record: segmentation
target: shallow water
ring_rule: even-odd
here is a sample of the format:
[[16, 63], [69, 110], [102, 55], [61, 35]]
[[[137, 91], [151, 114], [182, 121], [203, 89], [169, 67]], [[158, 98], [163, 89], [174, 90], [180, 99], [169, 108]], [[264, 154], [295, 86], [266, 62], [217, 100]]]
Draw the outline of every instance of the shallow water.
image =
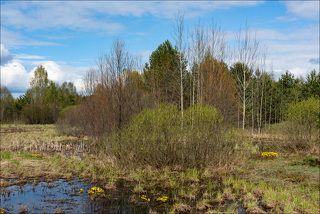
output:
[[[127, 187], [122, 187], [116, 190], [106, 191], [106, 197], [102, 198], [90, 199], [90, 198], [87, 192], [93, 185], [76, 179], [74, 180], [68, 181], [62, 179], [51, 182], [39, 182], [35, 184], [28, 183], [23, 185], [14, 185], [4, 188], [0, 188], [0, 208], [4, 208], [6, 213], [20, 213], [23, 211], [27, 211], [24, 213], [70, 213], [74, 214], [89, 213], [121, 213], [125, 214], [130, 213], [149, 213], [150, 210], [159, 211], [159, 213], [168, 213], [169, 210], [167, 204], [138, 203], [136, 204], [128, 202], [131, 194], [131, 193]], [[241, 204], [238, 204], [237, 214], [244, 214], [246, 213]], [[82, 193], [80, 193], [80, 189], [84, 189]]]
[[[62, 211], [65, 213], [147, 213], [147, 207], [139, 206], [128, 203], [129, 194], [124, 191], [118, 191], [108, 196], [111, 197], [91, 200], [86, 191], [93, 186], [87, 183], [78, 180], [66, 181], [61, 179], [50, 183], [40, 181], [37, 185], [27, 184], [20, 186], [15, 185], [2, 189], [2, 193], [0, 197], [0, 207], [5, 209], [9, 213], [17, 213], [23, 210], [26, 210], [30, 213], [52, 213]], [[84, 189], [83, 193], [79, 193], [80, 188]]]

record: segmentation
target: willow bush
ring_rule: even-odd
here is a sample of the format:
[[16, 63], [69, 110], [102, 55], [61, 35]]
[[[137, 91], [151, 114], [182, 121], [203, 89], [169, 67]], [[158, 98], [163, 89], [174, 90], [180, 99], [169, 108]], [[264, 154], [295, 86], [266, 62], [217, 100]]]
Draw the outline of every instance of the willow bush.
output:
[[297, 147], [297, 149], [301, 149], [309, 147], [311, 143], [319, 141], [320, 137], [320, 98], [312, 98], [290, 105], [288, 109], [287, 116], [287, 124], [286, 133], [293, 146]]
[[184, 116], [183, 125], [181, 122], [181, 114], [174, 105], [163, 105], [154, 109], [147, 109], [136, 115], [128, 126], [120, 132], [108, 137], [106, 141], [114, 155], [118, 158], [119, 162], [125, 166], [130, 166], [134, 165], [143, 166], [147, 165], [156, 167], [167, 166], [198, 167], [204, 167], [210, 165], [223, 165], [231, 162], [233, 155], [236, 142], [224, 139], [225, 131], [222, 125], [223, 119], [220, 113], [214, 107], [200, 105], [196, 105], [186, 110]]

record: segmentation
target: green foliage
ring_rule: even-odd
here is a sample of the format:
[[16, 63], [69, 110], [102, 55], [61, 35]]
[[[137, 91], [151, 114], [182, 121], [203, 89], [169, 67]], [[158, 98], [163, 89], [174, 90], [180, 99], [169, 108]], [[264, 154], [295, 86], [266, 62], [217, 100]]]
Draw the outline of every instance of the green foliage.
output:
[[13, 120], [15, 116], [16, 110], [15, 112], [14, 99], [9, 90], [5, 87], [1, 87], [0, 90], [0, 122]]
[[311, 128], [315, 128], [320, 125], [319, 124], [320, 103], [320, 99], [316, 98], [308, 98], [310, 99], [295, 104], [291, 104], [288, 109], [288, 120], [294, 123], [299, 126], [305, 126]]
[[229, 123], [235, 122], [237, 115], [237, 109], [239, 102], [237, 99], [237, 83], [230, 72], [226, 63], [222, 61], [215, 59], [212, 55], [208, 53], [200, 64], [198, 69], [196, 69], [192, 75], [196, 77], [198, 73], [201, 77], [201, 81], [197, 78], [194, 79], [196, 85], [200, 84], [202, 88], [200, 94], [197, 93], [200, 91], [195, 91], [196, 100], [203, 104], [212, 105], [220, 111], [223, 116], [225, 121]]
[[72, 82], [65, 82], [59, 87], [58, 88], [58, 94], [57, 92], [58, 101], [60, 105], [61, 109], [62, 108], [72, 105], [75, 105], [77, 102], [78, 97], [77, 94], [76, 89]]
[[236, 62], [230, 69], [230, 70], [232, 74], [237, 81], [238, 84], [241, 85], [245, 82], [248, 82], [252, 78], [253, 72], [248, 66], [240, 62]]
[[[144, 76], [146, 83], [147, 90], [152, 93], [153, 98], [156, 103], [168, 102], [169, 103], [179, 104], [180, 98], [180, 79], [179, 62], [180, 54], [171, 44], [167, 39], [166, 41], [157, 48], [151, 55], [149, 60], [149, 64], [146, 64], [144, 71]], [[183, 77], [184, 85], [187, 85], [188, 81], [186, 66], [186, 62], [183, 56]]]
[[45, 103], [55, 103], [55, 104], [57, 103], [58, 93], [58, 88], [57, 84], [53, 83], [55, 82], [50, 81], [50, 84], [46, 87], [45, 91], [44, 96], [43, 98]]
[[27, 104], [31, 103], [31, 96], [30, 91], [29, 89], [26, 93], [18, 97], [15, 101], [15, 107], [19, 113], [20, 111], [21, 113], [22, 108]]
[[53, 123], [57, 120], [58, 116], [59, 109], [55, 105], [49, 104], [28, 104], [23, 107], [22, 112], [22, 118], [26, 123], [31, 124], [48, 124]]
[[295, 103], [301, 100], [301, 86], [302, 82], [299, 80], [294, 78], [294, 75], [287, 71], [286, 72], [286, 73], [282, 75], [277, 84], [278, 96], [280, 112], [280, 121], [285, 119], [287, 115], [286, 116], [287, 110], [288, 108], [291, 103]]
[[115, 134], [111, 139], [107, 139], [112, 143], [113, 151], [118, 155], [122, 162], [126, 164], [133, 161], [142, 165], [144, 164], [153, 165], [165, 165], [172, 164], [173, 147], [177, 142], [179, 125], [178, 112], [175, 106], [171, 105], [162, 105], [156, 109], [148, 109], [144, 110], [139, 114], [134, 117], [128, 128], [119, 133]]
[[74, 85], [70, 83], [65, 82], [60, 86], [52, 81], [49, 80], [47, 72], [43, 66], [39, 66], [34, 73], [34, 78], [32, 79], [30, 84], [31, 88], [29, 88], [25, 94], [17, 99], [15, 105], [17, 111], [21, 113], [21, 117], [26, 123], [35, 124], [40, 124], [53, 123], [57, 121], [59, 114], [60, 109], [64, 108], [71, 105], [76, 105], [78, 97]]
[[316, 70], [312, 70], [308, 76], [307, 75], [307, 80], [304, 86], [303, 87], [303, 93], [305, 97], [320, 97], [320, 71], [316, 72]]
[[195, 105], [191, 107], [186, 111], [186, 121], [187, 124], [192, 125], [198, 127], [202, 125], [207, 126], [216, 125], [221, 123], [223, 119], [219, 112], [213, 107], [206, 105]]
[[70, 115], [70, 112], [75, 111], [79, 108], [79, 105], [70, 105], [72, 106], [68, 106], [62, 109], [59, 113], [59, 118], [64, 119], [66, 118], [69, 113]]
[[164, 166], [173, 166], [178, 165], [186, 167], [202, 167], [213, 164], [224, 164], [232, 162], [232, 156], [226, 159], [226, 155], [232, 153], [234, 146], [233, 142], [228, 142], [223, 139], [222, 120], [221, 114], [214, 107], [197, 105], [189, 109], [185, 112], [185, 126], [181, 128], [180, 113], [174, 105], [160, 105], [160, 107], [153, 109], [147, 109], [135, 116], [127, 128], [111, 137], [107, 138], [107, 143], [110, 145], [113, 152], [123, 165], [128, 166], [132, 165], [141, 166], [149, 165], [157, 167]]
[[45, 69], [41, 64], [40, 66], [38, 66], [34, 73], [34, 77], [31, 81], [30, 86], [33, 88], [45, 88], [47, 87], [49, 83], [47, 71]]
[[319, 135], [320, 121], [320, 99], [318, 98], [310, 98], [308, 99], [295, 104], [291, 104], [288, 109], [287, 119], [290, 124], [289, 127], [289, 131], [292, 136], [296, 136], [310, 139], [314, 133], [318, 133]]
[[50, 83], [48, 79], [48, 75], [46, 69], [41, 65], [37, 67], [37, 68], [34, 72], [34, 79], [33, 77], [30, 83], [31, 89], [30, 87], [31, 93], [31, 97], [33, 102], [43, 102], [43, 100], [45, 96], [45, 92]]

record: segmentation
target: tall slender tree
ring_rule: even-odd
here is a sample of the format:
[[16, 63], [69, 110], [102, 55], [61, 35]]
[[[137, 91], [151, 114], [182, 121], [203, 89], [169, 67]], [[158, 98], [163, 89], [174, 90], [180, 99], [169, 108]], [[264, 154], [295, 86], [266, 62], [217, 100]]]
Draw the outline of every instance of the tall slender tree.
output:
[[184, 66], [183, 57], [185, 52], [184, 35], [184, 27], [185, 29], [184, 22], [184, 15], [182, 14], [177, 14], [175, 21], [174, 35], [176, 44], [176, 47], [178, 51], [179, 59], [180, 82], [180, 101], [181, 121], [181, 129], [183, 129], [184, 106]]
[[241, 100], [242, 104], [242, 129], [245, 129], [246, 123], [247, 96], [248, 90], [250, 83], [250, 78], [247, 76], [250, 72], [250, 70], [255, 70], [259, 53], [260, 46], [258, 41], [254, 35], [250, 32], [247, 26], [246, 26], [243, 32], [240, 28], [240, 30], [236, 36], [237, 45], [234, 56], [235, 57], [234, 61], [240, 62], [239, 66], [242, 66], [240, 70], [241, 72], [236, 72], [236, 78], [239, 84], [242, 96]]

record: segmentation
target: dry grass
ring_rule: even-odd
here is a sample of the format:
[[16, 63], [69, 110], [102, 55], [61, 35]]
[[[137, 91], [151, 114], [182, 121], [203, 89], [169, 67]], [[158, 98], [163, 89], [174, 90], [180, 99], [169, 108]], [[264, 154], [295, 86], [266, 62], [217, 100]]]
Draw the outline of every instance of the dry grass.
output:
[[[313, 158], [311, 153], [298, 154], [283, 151], [279, 153], [279, 157], [272, 159], [266, 159], [256, 158], [260, 151], [260, 147], [256, 148], [252, 142], [252, 138], [246, 137], [243, 133], [239, 133], [239, 149], [248, 150], [253, 155], [247, 160], [239, 163], [231, 168], [226, 168], [186, 169], [180, 167], [164, 168], [157, 169], [149, 167], [142, 169], [123, 169], [117, 166], [117, 162], [112, 158], [101, 151], [93, 154], [89, 152], [75, 153], [68, 152], [67, 145], [73, 149], [79, 142], [89, 142], [89, 139], [64, 136], [57, 133], [53, 125], [44, 126], [32, 125], [1, 125], [1, 137], [4, 136], [7, 141], [1, 141], [1, 148], [5, 148], [0, 153], [0, 186], [13, 185], [7, 178], [20, 178], [15, 182], [25, 182], [30, 180], [63, 178], [70, 179], [77, 177], [85, 178], [111, 188], [116, 188], [118, 180], [125, 179], [130, 185], [131, 190], [137, 194], [144, 193], [155, 197], [168, 194], [170, 210], [174, 212], [235, 212], [240, 201], [246, 210], [253, 212], [257, 211], [288, 212], [297, 212], [316, 213], [320, 211], [318, 206], [319, 196], [318, 191], [320, 170], [319, 166], [308, 165], [309, 161], [305, 161], [306, 155], [308, 160]], [[44, 149], [43, 144], [48, 144], [53, 146], [62, 145], [61, 150], [50, 151], [51, 146]], [[267, 134], [253, 138], [268, 139]], [[36, 144], [40, 149], [35, 149]], [[68, 143], [63, 142], [67, 139]], [[261, 140], [260, 144], [265, 143]]]
[[3, 151], [24, 151], [37, 152], [54, 153], [58, 152], [69, 153], [80, 153], [87, 149], [87, 146], [89, 141], [88, 137], [77, 138], [72, 136], [60, 135], [57, 131], [54, 125], [39, 125], [5, 124], [1, 124], [1, 130], [0, 135], [1, 139], [0, 150]]

